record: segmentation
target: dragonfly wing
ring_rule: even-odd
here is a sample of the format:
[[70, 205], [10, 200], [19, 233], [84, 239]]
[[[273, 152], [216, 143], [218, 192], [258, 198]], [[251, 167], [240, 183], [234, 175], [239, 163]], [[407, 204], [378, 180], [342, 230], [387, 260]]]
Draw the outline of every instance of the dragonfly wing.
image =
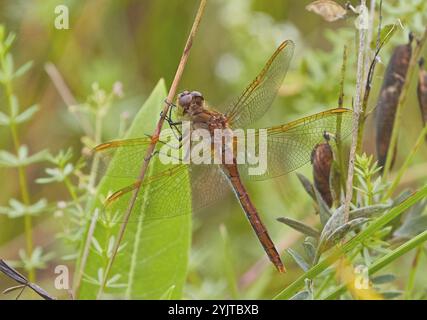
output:
[[[118, 178], [138, 178], [140, 174], [140, 170], [145, 157], [148, 146], [152, 143], [151, 137], [141, 137], [143, 138], [138, 138], [119, 140], [103, 143], [95, 147], [92, 151], [93, 159], [99, 159], [96, 170], [101, 175]], [[163, 131], [156, 146], [156, 151], [160, 150], [166, 144], [173, 146], [177, 144], [175, 137], [171, 142], [171, 136], [165, 131]]]
[[193, 211], [196, 212], [200, 211], [208, 207], [213, 205], [226, 197], [231, 192], [230, 184], [218, 165], [192, 165], [190, 170], [193, 198]]
[[165, 219], [183, 215], [191, 212], [191, 194], [185, 186], [190, 184], [190, 179], [187, 165], [181, 164], [169, 168], [157, 174], [147, 176], [142, 184], [137, 181], [111, 194], [107, 199], [104, 205], [102, 218], [113, 223], [121, 223], [125, 217], [128, 207], [133, 196], [134, 192], [138, 192], [132, 213], [129, 222], [137, 222], [141, 219], [148, 220], [154, 220]]
[[[139, 188], [138, 193], [130, 222], [138, 222], [142, 217], [146, 221], [172, 218], [186, 214], [192, 211], [197, 212], [209, 206], [214, 204], [225, 197], [231, 191], [226, 178], [222, 173], [219, 166], [209, 165], [194, 165], [188, 166], [184, 164], [180, 164], [172, 167], [152, 176], [147, 176], [144, 182], [141, 184], [137, 181], [116, 191], [109, 196], [103, 209], [103, 218], [112, 222], [122, 222], [131, 199], [134, 192]], [[185, 186], [190, 184], [191, 188], [190, 193]]]
[[101, 175], [120, 178], [138, 178], [140, 169], [144, 159], [145, 153], [152, 140], [148, 137], [144, 138], [139, 138], [113, 141], [107, 142], [99, 145], [92, 150], [94, 165], [98, 161], [96, 170]]
[[[244, 164], [239, 164], [239, 171], [242, 176], [252, 180], [262, 180], [279, 176], [295, 170], [309, 162], [313, 148], [319, 143], [324, 142], [324, 133], [326, 132], [336, 136], [338, 135], [342, 138], [347, 137], [351, 132], [352, 113], [349, 109], [333, 109], [303, 118], [287, 124], [270, 128], [267, 129], [267, 137], [266, 141], [267, 149], [267, 153], [265, 158], [265, 171], [261, 170], [259, 174], [251, 173], [249, 169], [257, 166], [246, 163]], [[260, 144], [260, 139], [256, 136], [255, 150], [259, 150]], [[263, 161], [261, 156], [260, 161]]]
[[227, 108], [226, 115], [233, 128], [245, 128], [263, 116], [266, 112], [273, 102], [287, 72], [294, 49], [294, 43], [290, 39], [281, 44], [268, 61], [264, 68], [253, 81], [244, 91], [238, 99]]

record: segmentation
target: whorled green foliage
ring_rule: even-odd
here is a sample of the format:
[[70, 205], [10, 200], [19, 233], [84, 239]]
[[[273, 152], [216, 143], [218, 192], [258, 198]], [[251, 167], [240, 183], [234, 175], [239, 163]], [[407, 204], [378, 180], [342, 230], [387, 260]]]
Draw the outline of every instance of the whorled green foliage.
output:
[[[100, 296], [130, 299], [163, 299], [168, 298], [177, 299], [181, 298], [183, 285], [186, 277], [191, 239], [191, 205], [190, 200], [179, 199], [179, 193], [169, 193], [166, 198], [153, 197], [150, 187], [143, 186], [140, 191], [122, 242], [109, 275], [106, 288]], [[99, 220], [96, 225], [90, 251], [88, 256], [83, 278], [77, 298], [82, 299], [92, 299], [98, 297], [100, 288], [108, 262], [111, 257], [118, 231], [123, 220], [119, 218], [114, 223], [105, 220], [107, 214], [111, 219], [117, 212], [121, 218], [126, 211], [131, 197], [131, 192], [121, 200], [113, 205], [114, 211], [102, 208], [101, 200], [97, 200], [92, 209], [99, 208]], [[163, 79], [157, 85], [135, 118], [125, 138], [132, 138], [143, 137], [152, 133], [157, 123], [166, 92]], [[127, 165], [125, 156], [118, 156], [120, 149], [111, 161], [106, 174], [99, 184], [97, 194], [106, 196], [110, 192], [118, 190], [135, 182], [135, 178], [117, 178], [112, 174], [118, 166]], [[161, 216], [162, 202], [166, 202], [180, 206], [181, 212], [186, 211], [184, 215], [165, 219], [147, 220], [147, 216]], [[169, 167], [160, 163], [158, 157], [152, 157], [146, 178]], [[190, 183], [179, 185], [180, 192], [186, 191], [191, 194]]]

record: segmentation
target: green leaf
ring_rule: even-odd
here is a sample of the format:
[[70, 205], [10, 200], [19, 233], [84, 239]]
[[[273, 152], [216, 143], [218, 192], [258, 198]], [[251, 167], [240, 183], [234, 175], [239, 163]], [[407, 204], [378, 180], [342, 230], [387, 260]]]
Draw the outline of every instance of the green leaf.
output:
[[20, 114], [15, 117], [15, 122], [19, 124], [27, 121], [31, 119], [32, 117], [39, 109], [37, 105], [33, 105]]
[[37, 216], [46, 211], [47, 211], [47, 203], [46, 199], [41, 199], [33, 205], [26, 205], [17, 200], [13, 198], [9, 200], [9, 207], [0, 207], [0, 214], [8, 215], [9, 218], [19, 218], [28, 215], [33, 216]]
[[16, 35], [14, 33], [10, 32], [7, 37], [5, 41], [4, 42], [5, 49], [8, 50], [10, 48], [14, 41], [16, 37]]
[[320, 235], [319, 231], [297, 220], [291, 219], [293, 218], [283, 217], [279, 217], [281, 218], [277, 218], [277, 221], [281, 222], [298, 231], [308, 236], [311, 236], [317, 239]]
[[5, 113], [1, 112], [0, 113], [0, 126], [5, 126], [9, 125], [10, 121], [9, 115], [8, 117]]
[[334, 233], [339, 228], [345, 223], [344, 210], [344, 205], [342, 205], [342, 206], [336, 209], [334, 213], [329, 219], [326, 223], [324, 227], [320, 236], [319, 243], [316, 255], [318, 258], [322, 252], [329, 248], [330, 248], [331, 244], [329, 240], [329, 239]]
[[396, 230], [395, 230], [393, 236], [401, 238], [411, 238], [422, 232], [427, 229], [427, 215], [422, 215], [427, 206], [427, 199], [418, 203], [409, 209], [407, 213], [404, 218], [404, 221], [400, 227]]
[[6, 82], [10, 80], [12, 78], [14, 67], [14, 63], [12, 55], [9, 53], [7, 53], [5, 58], [3, 68], [5, 79]]
[[19, 68], [18, 69], [14, 74], [14, 78], [22, 76], [24, 74], [32, 67], [33, 63], [34, 62], [30, 61], [26, 63]]
[[310, 264], [314, 261], [316, 253], [317, 242], [315, 238], [310, 237], [306, 237], [303, 243], [303, 246], [307, 255], [309, 258]]
[[316, 187], [313, 187], [318, 204], [319, 210], [320, 221], [324, 227], [330, 219], [332, 215], [332, 214], [328, 206], [321, 195], [318, 191]]
[[[160, 200], [184, 206], [188, 214], [166, 219], [150, 220], [143, 219], [148, 215], [159, 215], [158, 209], [161, 204], [159, 199], [150, 197], [150, 188], [141, 189], [131, 217], [133, 222], [128, 223], [121, 245], [124, 245], [116, 257], [109, 275], [109, 279], [120, 274], [120, 282], [126, 285], [122, 287], [107, 287], [104, 291], [104, 296], [131, 299], [160, 299], [174, 286], [169, 298], [174, 299], [181, 299], [184, 283], [186, 278], [191, 240], [191, 202], [183, 204], [183, 200], [178, 197], [178, 193], [170, 193], [167, 198]], [[159, 115], [166, 96], [165, 82], [161, 79], [136, 116], [125, 138], [143, 137], [152, 133], [159, 119]], [[109, 257], [99, 255], [91, 251], [88, 256], [86, 265], [84, 269], [85, 279], [98, 279], [98, 272], [105, 270]], [[111, 235], [117, 236], [120, 224], [112, 225], [101, 220], [97, 222], [94, 235], [105, 252], [109, 245]], [[104, 195], [136, 182], [131, 178], [116, 178], [109, 176], [104, 176], [98, 187], [98, 195]], [[96, 298], [100, 288], [98, 284], [82, 281], [78, 297], [82, 299], [91, 299]], [[166, 166], [161, 164], [157, 156], [150, 161], [148, 175], [164, 170]], [[114, 167], [127, 165], [118, 161], [125, 161], [123, 157], [117, 157], [117, 161], [113, 158], [108, 170], [114, 171]], [[116, 206], [121, 213], [127, 211], [128, 201], [120, 201]], [[190, 184], [178, 187], [191, 194]], [[101, 203], [98, 199], [90, 212], [94, 212], [95, 207], [103, 208]], [[84, 249], [84, 243], [81, 250], [80, 258]]]
[[403, 292], [401, 291], [396, 290], [392, 291], [389, 291], [381, 292], [381, 295], [386, 299], [393, 299], [398, 297], [402, 295]]
[[19, 103], [18, 98], [14, 95], [12, 95], [11, 102], [11, 115], [10, 117], [13, 122], [18, 115], [19, 111]]
[[405, 238], [409, 239], [426, 230], [427, 230], [427, 215], [423, 215], [410, 219], [406, 220], [404, 224], [399, 228], [395, 231], [393, 235], [400, 238]]
[[325, 242], [326, 249], [327, 248], [328, 248], [339, 241], [345, 237], [345, 235], [349, 233], [349, 232], [367, 222], [369, 220], [366, 218], [358, 218], [352, 220], [337, 228], [332, 234], [328, 236]]
[[307, 178], [303, 175], [299, 173], [296, 173], [297, 176], [300, 182], [307, 193], [312, 199], [316, 201], [316, 197], [315, 195], [313, 186], [309, 179]]
[[[381, 28], [379, 45], [384, 46], [391, 38], [399, 27], [397, 26], [402, 24], [399, 22], [394, 23], [396, 24], [388, 24]], [[375, 35], [373, 40], [371, 41], [370, 46], [372, 50], [375, 50], [377, 46], [377, 35]]]
[[349, 215], [349, 219], [353, 219], [365, 217], [370, 217], [375, 216], [383, 212], [388, 209], [392, 206], [391, 202], [390, 204], [381, 204], [373, 205], [355, 209], [350, 212]]
[[14, 167], [18, 166], [19, 159], [13, 154], [9, 152], [4, 150], [0, 150], [0, 167]]
[[286, 250], [288, 253], [302, 270], [305, 272], [306, 271], [309, 269], [309, 265], [301, 255], [295, 251], [289, 248], [289, 249]]
[[372, 283], [378, 285], [392, 282], [397, 278], [392, 274], [384, 274], [375, 277], [371, 279]]
[[291, 296], [290, 300], [311, 300], [310, 297], [311, 296], [309, 291], [305, 290], [303, 291], [302, 291], [296, 294], [292, 297]]

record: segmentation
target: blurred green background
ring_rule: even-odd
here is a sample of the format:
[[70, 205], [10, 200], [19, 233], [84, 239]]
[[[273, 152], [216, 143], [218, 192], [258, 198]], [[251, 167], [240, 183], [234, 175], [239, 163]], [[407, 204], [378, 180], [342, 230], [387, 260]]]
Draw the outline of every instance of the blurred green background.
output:
[[[41, 110], [29, 125], [23, 126], [20, 132], [22, 142], [29, 146], [31, 152], [47, 148], [54, 153], [72, 146], [76, 158], [80, 154], [82, 131], [80, 123], [70, 113], [44, 69], [47, 62], [55, 64], [78, 102], [84, 102], [91, 91], [91, 85], [96, 82], [108, 91], [119, 80], [123, 85], [124, 97], [115, 103], [104, 125], [103, 141], [117, 136], [117, 117], [127, 111], [131, 119], [161, 77], [170, 86], [199, 1], [189, 0], [160, 1], [148, 0], [33, 0], [0, 0], [0, 22], [18, 35], [12, 52], [18, 66], [30, 60], [34, 62], [32, 69], [15, 83], [15, 90], [23, 107], [38, 103]], [[337, 106], [343, 46], [348, 45], [347, 75], [345, 85], [345, 106], [351, 107], [354, 89], [355, 61], [355, 38], [354, 18], [329, 23], [304, 8], [311, 1], [283, 0], [210, 0], [178, 90], [191, 89], [202, 91], [209, 104], [214, 106], [238, 95], [253, 78], [281, 41], [291, 38], [296, 44], [296, 51], [283, 87], [268, 114], [259, 122], [259, 126], [285, 123], [300, 117]], [[229, 298], [227, 286], [223, 274], [223, 258], [220, 225], [225, 224], [229, 234], [234, 268], [247, 298], [269, 297], [301, 273], [285, 253], [284, 261], [288, 268], [288, 276], [279, 278], [265, 261], [264, 253], [233, 196], [220, 204], [194, 216], [194, 230], [191, 266], [185, 293], [187, 298]], [[282, 249], [298, 242], [298, 234], [274, 220], [279, 216], [285, 215], [314, 223], [317, 219], [311, 202], [293, 173], [283, 178], [248, 184], [250, 193], [275, 241]], [[394, 44], [406, 42], [408, 30], [420, 33], [427, 22], [424, 1], [411, 0], [403, 8], [400, 1], [385, 1], [383, 24], [402, 19], [405, 29], [399, 30], [384, 50], [375, 76], [370, 108], [374, 106], [387, 60]], [[55, 258], [39, 278], [50, 288], [51, 267], [60, 261], [62, 246], [55, 236], [62, 228], [55, 218], [46, 216], [35, 221], [35, 243], [55, 252]], [[19, 247], [23, 247], [22, 221], [0, 216], [0, 257], [16, 260]], [[68, 198], [66, 191], [51, 185], [41, 185], [31, 182], [43, 175], [43, 166], [34, 165], [28, 170], [31, 198], [36, 199], [43, 197], [54, 203]], [[418, 116], [413, 82], [408, 115], [405, 119], [407, 135], [400, 145], [402, 155], [410, 148], [421, 127]], [[20, 197], [16, 171], [0, 168], [0, 205], [5, 205], [10, 197]], [[58, 30], [54, 28], [55, 6], [66, 4], [70, 10], [70, 30]], [[425, 146], [417, 158], [412, 177], [407, 176], [403, 184], [416, 187], [419, 173], [426, 170]], [[0, 127], [0, 149], [12, 150], [8, 128]], [[365, 146], [367, 152], [373, 152], [372, 129], [368, 127]], [[310, 165], [299, 170], [311, 178]], [[399, 261], [400, 271], [409, 263], [409, 259]], [[403, 280], [406, 275], [404, 271], [399, 273]], [[0, 290], [7, 286], [0, 282]]]

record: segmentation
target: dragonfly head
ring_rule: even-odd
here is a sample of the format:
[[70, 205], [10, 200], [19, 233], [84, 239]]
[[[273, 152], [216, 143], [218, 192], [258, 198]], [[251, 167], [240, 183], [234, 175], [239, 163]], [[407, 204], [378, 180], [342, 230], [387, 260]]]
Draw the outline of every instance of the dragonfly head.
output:
[[190, 109], [197, 108], [195, 109], [202, 108], [203, 108], [204, 102], [204, 98], [202, 94], [200, 92], [196, 91], [184, 91], [178, 95], [178, 102], [180, 106], [184, 109], [184, 113], [188, 113]]

